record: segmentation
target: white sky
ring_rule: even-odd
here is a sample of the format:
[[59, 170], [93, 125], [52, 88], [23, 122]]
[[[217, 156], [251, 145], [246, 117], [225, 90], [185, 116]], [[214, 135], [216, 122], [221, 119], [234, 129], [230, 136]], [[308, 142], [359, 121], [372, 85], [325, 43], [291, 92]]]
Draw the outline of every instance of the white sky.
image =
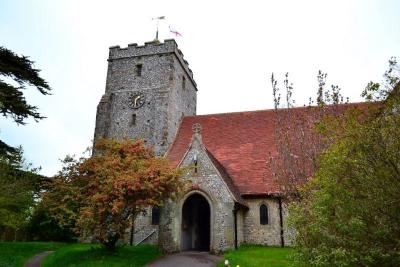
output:
[[68, 154], [81, 154], [91, 143], [94, 131], [96, 107], [105, 89], [108, 47], [114, 45], [124, 47], [133, 42], [142, 44], [155, 38], [155, 23], [150, 18], [164, 15], [167, 19], [160, 26], [160, 39], [172, 38], [168, 33], [168, 24], [184, 36], [176, 39], [191, 67], [198, 86], [198, 114], [203, 114], [273, 108], [270, 77], [273, 71], [281, 83], [285, 72], [289, 72], [295, 88], [294, 97], [299, 105], [306, 103], [308, 98], [315, 95], [317, 86], [316, 75], [320, 69], [328, 74], [328, 85], [337, 84], [351, 101], [361, 101], [360, 94], [369, 80], [380, 81], [390, 56], [400, 56], [400, 1], [393, 0], [359, 1], [346, 0], [342, 1], [297, 1], [169, 1], [165, 0], [155, 1], [82, 1], [0, 0], [0, 44], [19, 54], [29, 55], [53, 89], [53, 96], [43, 96], [31, 88], [25, 92], [29, 102], [38, 106], [41, 113], [48, 118], [37, 123], [31, 121], [25, 126], [18, 126], [9, 119], [0, 117], [0, 139], [14, 146], [21, 144], [25, 150], [26, 158], [36, 166], [43, 166], [42, 174], [53, 175], [60, 167], [59, 159]]

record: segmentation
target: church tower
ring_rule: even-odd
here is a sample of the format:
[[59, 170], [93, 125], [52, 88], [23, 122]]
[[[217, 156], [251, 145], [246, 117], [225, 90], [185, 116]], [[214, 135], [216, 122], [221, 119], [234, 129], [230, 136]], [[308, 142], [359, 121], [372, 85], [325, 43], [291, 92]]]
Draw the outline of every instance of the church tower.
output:
[[134, 139], [144, 139], [147, 145], [152, 145], [157, 155], [163, 155], [173, 141], [182, 117], [196, 114], [196, 107], [197, 87], [191, 70], [174, 40], [170, 39], [163, 42], [146, 42], [143, 47], [136, 44], [129, 44], [127, 48], [122, 48], [118, 46], [110, 47], [108, 62], [108, 67], [105, 93], [98, 104], [94, 139], [107, 138], [120, 140], [125, 138]]

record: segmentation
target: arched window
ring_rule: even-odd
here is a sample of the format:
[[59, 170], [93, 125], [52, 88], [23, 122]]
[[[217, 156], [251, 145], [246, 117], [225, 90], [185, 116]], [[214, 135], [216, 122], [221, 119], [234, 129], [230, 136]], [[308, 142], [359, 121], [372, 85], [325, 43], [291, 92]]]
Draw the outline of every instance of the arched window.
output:
[[152, 225], [158, 225], [159, 223], [160, 216], [160, 212], [159, 207], [155, 206], [153, 206], [152, 209]]
[[264, 204], [263, 203], [260, 207], [260, 224], [263, 225], [267, 225], [268, 223], [268, 209], [266, 205]]

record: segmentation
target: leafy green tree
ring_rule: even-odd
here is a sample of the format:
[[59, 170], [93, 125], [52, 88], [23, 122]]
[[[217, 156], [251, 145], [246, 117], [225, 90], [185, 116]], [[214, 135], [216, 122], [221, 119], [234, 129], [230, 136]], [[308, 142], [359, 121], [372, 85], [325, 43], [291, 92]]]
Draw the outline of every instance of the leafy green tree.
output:
[[52, 217], [48, 210], [42, 203], [38, 203], [33, 210], [28, 222], [24, 228], [25, 235], [27, 241], [48, 241], [67, 242], [76, 241], [77, 237], [73, 231], [69, 228], [64, 228], [60, 227], [54, 217]]
[[29, 221], [30, 216], [35, 203], [39, 196], [40, 187], [43, 177], [37, 174], [38, 169], [32, 167], [24, 162], [22, 148], [17, 148], [15, 152], [11, 153], [8, 158], [0, 156], [0, 226], [1, 233], [7, 230], [12, 230], [16, 236], [17, 233], [22, 231]]
[[293, 203], [290, 208], [290, 224], [297, 232], [295, 242], [297, 251], [295, 257], [300, 266], [400, 266], [400, 152], [400, 93], [400, 86], [396, 72], [398, 68], [395, 60], [391, 59], [389, 71], [385, 75], [385, 84], [370, 83], [363, 94], [370, 100], [380, 100], [362, 108], [349, 110], [344, 118], [326, 117], [319, 125], [318, 130], [334, 142], [323, 153], [319, 160], [319, 166], [312, 179], [300, 189], [301, 202]]
[[173, 168], [165, 158], [155, 157], [151, 149], [145, 147], [142, 141], [135, 142], [128, 140], [121, 142], [110, 140], [99, 140], [95, 145], [96, 154], [87, 159], [83, 158], [78, 160], [68, 157], [64, 160], [65, 165], [58, 175], [51, 179], [48, 190], [43, 194], [43, 204], [47, 206], [50, 212], [57, 220], [61, 226], [73, 227], [83, 240], [93, 239], [102, 243], [107, 249], [114, 250], [117, 241], [121, 238], [135, 216], [147, 206], [161, 206], [164, 201], [170, 198], [174, 198], [182, 190], [184, 183], [181, 179], [181, 170]]
[[[18, 124], [25, 124], [25, 120], [30, 117], [37, 121], [44, 118], [44, 117], [39, 114], [36, 107], [27, 103], [22, 91], [28, 86], [34, 86], [41, 94], [46, 95], [50, 93], [51, 88], [44, 79], [39, 76], [40, 70], [33, 68], [33, 62], [24, 56], [19, 56], [11, 51], [3, 47], [0, 47], [0, 78], [3, 77], [0, 81], [0, 113], [6, 117], [10, 117]], [[7, 157], [16, 152], [16, 148], [10, 146], [0, 140], [0, 155], [7, 156]], [[16, 85], [6, 81], [7, 80], [12, 80]]]

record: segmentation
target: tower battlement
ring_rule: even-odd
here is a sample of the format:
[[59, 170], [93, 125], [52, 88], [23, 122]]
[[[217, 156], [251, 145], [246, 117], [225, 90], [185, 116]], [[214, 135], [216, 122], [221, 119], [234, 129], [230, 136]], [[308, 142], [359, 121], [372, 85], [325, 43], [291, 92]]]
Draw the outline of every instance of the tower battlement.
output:
[[153, 41], [149, 42], [145, 42], [144, 45], [139, 45], [136, 43], [127, 44], [129, 46], [122, 48], [119, 46], [113, 46], [109, 47], [109, 57], [108, 61], [112, 61], [122, 59], [136, 57], [141, 57], [155, 55], [161, 55], [174, 54], [179, 61], [182, 67], [190, 78], [195, 86], [197, 86], [193, 78], [193, 72], [189, 67], [189, 63], [184, 58], [184, 56], [174, 39], [167, 39], [163, 42]]

